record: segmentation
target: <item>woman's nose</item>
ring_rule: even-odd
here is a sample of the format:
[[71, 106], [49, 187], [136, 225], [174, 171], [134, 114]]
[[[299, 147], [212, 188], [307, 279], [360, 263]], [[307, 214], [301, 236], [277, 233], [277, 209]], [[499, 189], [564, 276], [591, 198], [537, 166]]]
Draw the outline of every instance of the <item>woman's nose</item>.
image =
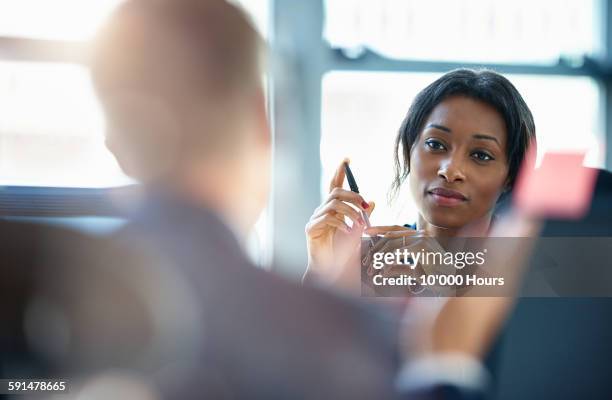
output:
[[443, 159], [439, 167], [438, 176], [444, 179], [448, 182], [461, 182], [465, 180], [465, 172], [464, 174], [461, 161], [455, 158]]

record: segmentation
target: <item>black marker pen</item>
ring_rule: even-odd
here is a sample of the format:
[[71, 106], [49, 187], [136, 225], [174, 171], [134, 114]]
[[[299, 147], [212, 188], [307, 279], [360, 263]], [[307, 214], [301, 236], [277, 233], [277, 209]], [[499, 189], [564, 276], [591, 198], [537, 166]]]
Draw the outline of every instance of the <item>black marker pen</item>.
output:
[[[351, 191], [355, 193], [359, 193], [359, 190], [357, 184], [350, 168], [347, 162], [344, 162], [344, 167], [346, 175], [349, 185]], [[369, 229], [371, 226], [368, 215], [367, 214], [364, 210], [361, 210], [361, 214], [363, 219], [366, 224], [366, 225]]]

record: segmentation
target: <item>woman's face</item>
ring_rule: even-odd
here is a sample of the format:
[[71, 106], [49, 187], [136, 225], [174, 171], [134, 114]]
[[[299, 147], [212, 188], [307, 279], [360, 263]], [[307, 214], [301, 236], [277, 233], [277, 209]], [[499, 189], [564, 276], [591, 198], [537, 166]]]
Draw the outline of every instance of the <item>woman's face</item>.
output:
[[411, 191], [424, 222], [440, 228], [455, 229], [461, 228], [470, 223], [490, 217], [495, 204], [505, 186], [508, 173], [508, 161], [506, 156], [507, 136], [505, 123], [502, 116], [491, 106], [481, 101], [461, 96], [452, 96], [436, 106], [424, 123], [424, 127], [411, 150], [409, 179]]

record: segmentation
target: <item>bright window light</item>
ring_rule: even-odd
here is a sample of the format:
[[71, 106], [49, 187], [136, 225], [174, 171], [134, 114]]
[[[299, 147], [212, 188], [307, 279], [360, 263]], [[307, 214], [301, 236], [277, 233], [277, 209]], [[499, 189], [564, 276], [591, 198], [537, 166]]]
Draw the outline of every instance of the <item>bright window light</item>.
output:
[[[0, 36], [38, 39], [84, 41], [92, 37], [108, 15], [122, 0], [0, 0]], [[255, 24], [262, 34], [266, 37], [268, 22], [268, 0], [232, 0], [236, 3], [239, 3], [251, 16]]]
[[[65, 187], [108, 187], [132, 183], [120, 170], [114, 158], [104, 146], [104, 119], [86, 68], [78, 65], [56, 63], [14, 62], [8, 60], [0, 63], [0, 185], [60, 186]], [[56, 40], [86, 40], [92, 37], [108, 15], [123, 0], [0, 0], [0, 37], [29, 38]], [[266, 34], [268, 21], [268, 0], [239, 0], [260, 31]]]
[[369, 0], [326, 0], [326, 12], [325, 37], [332, 47], [345, 49], [358, 54], [360, 48], [368, 48], [388, 57], [403, 59], [459, 61], [498, 63], [528, 63], [555, 64], [560, 56], [573, 57], [597, 53], [600, 49], [598, 16], [602, 14], [599, 9], [597, 0], [522, 0], [502, 1], [480, 0], [397, 0], [373, 1]]
[[38, 39], [83, 41], [91, 38], [105, 18], [109, 13], [122, 0], [0, 0], [0, 36], [21, 37]]
[[104, 146], [104, 125], [103, 118], [90, 81], [88, 71], [83, 67], [68, 64], [1, 62], [0, 70], [0, 184], [7, 185], [55, 186], [74, 187], [106, 187], [130, 183], [129, 179], [122, 174], [114, 158]]

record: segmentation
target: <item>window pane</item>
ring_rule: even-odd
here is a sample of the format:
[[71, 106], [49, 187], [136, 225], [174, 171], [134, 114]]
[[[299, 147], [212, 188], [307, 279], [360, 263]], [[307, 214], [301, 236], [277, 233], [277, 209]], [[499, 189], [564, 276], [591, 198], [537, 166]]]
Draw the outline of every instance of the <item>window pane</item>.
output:
[[2, 62], [0, 66], [0, 184], [47, 186], [101, 187], [125, 184], [130, 182], [120, 171], [113, 157], [104, 146], [104, 124], [99, 106], [95, 98], [87, 70], [77, 65], [34, 63], [14, 63]]
[[73, 40], [86, 40], [94, 34], [106, 16], [122, 0], [0, 0], [0, 36], [24, 37], [42, 39]]
[[[0, 62], [0, 184], [47, 186], [105, 187], [132, 183], [120, 170], [114, 158], [104, 147], [104, 120], [92, 87], [87, 69], [76, 65], [48, 63]], [[108, 14], [122, 0], [91, 0], [85, 1], [63, 0], [46, 1], [28, 0], [0, 0], [0, 35], [10, 35], [51, 39], [86, 39], [93, 33]], [[251, 16], [261, 32], [267, 32], [268, 0], [237, 0]]]
[[[92, 37], [107, 16], [122, 0], [0, 0], [0, 36], [35, 38], [40, 39], [71, 40], [82, 41]], [[242, 5], [252, 16], [254, 23], [261, 31], [265, 35], [268, 22], [268, 0], [232, 0]]]
[[507, 76], [519, 90], [533, 113], [536, 125], [539, 151], [540, 155], [545, 151], [578, 151], [587, 151], [586, 165], [603, 168], [605, 164], [605, 136], [602, 115], [600, 111], [600, 92], [598, 84], [592, 79], [584, 77], [570, 77], [562, 76], [540, 77], [524, 75], [508, 75]]
[[493, 62], [556, 63], [560, 55], [577, 56], [597, 52], [599, 44], [598, 0], [544, 0], [538, 1], [524, 0], [502, 1], [478, 0], [388, 0], [375, 1], [365, 0], [326, 0], [326, 14], [325, 37], [333, 47], [354, 51], [362, 47], [369, 48], [391, 58], [452, 61]]
[[[395, 136], [411, 102], [416, 94], [440, 75], [427, 73], [384, 73], [334, 72], [326, 75], [323, 81], [321, 157], [323, 173], [322, 180], [322, 197], [327, 193], [329, 182], [339, 162], [345, 157], [350, 157], [354, 172], [362, 194], [368, 200], [374, 200], [378, 205], [371, 221], [376, 224], [396, 224], [416, 221], [416, 212], [408, 191], [404, 188], [393, 205], [389, 207], [386, 201], [393, 174], [393, 148]], [[516, 86], [533, 112], [536, 124], [540, 152], [551, 149], [588, 149], [588, 165], [602, 166], [604, 162], [604, 138], [599, 119], [599, 91], [597, 86], [590, 78], [552, 76], [544, 77], [506, 75]]]

